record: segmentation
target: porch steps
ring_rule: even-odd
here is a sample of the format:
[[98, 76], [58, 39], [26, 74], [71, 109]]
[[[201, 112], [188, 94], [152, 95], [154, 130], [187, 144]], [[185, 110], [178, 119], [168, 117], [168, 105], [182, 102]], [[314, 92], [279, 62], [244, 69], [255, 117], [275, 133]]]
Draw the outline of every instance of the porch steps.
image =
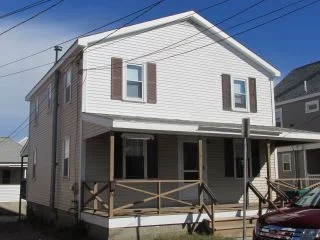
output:
[[[237, 238], [242, 237], [242, 231], [243, 221], [242, 217], [234, 217], [232, 218], [226, 218], [216, 219], [215, 223], [215, 227], [216, 231], [215, 230], [215, 235], [220, 235], [218, 236]], [[253, 216], [255, 217], [247, 217], [246, 224], [247, 233], [247, 237], [252, 237], [253, 232], [257, 218], [257, 216]]]

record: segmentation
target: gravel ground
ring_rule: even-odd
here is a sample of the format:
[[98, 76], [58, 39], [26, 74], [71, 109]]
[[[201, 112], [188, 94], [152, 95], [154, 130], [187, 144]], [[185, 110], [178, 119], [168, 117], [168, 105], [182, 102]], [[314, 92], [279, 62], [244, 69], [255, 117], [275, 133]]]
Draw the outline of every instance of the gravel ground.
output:
[[32, 228], [32, 226], [28, 224], [15, 222], [0, 222], [0, 239], [3, 240], [57, 240], [59, 239], [47, 236]]

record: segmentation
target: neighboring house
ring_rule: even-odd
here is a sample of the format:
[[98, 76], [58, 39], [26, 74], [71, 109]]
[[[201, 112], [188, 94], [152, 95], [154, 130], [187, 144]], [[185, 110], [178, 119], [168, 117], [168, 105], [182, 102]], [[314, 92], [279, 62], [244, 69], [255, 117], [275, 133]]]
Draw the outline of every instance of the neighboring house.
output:
[[[243, 188], [243, 160], [244, 156], [241, 131], [241, 119], [249, 117], [251, 122], [248, 163], [249, 179], [264, 195], [267, 191], [266, 177], [276, 179], [275, 148], [279, 145], [291, 144], [296, 141], [302, 142], [319, 141], [320, 134], [310, 134], [275, 127], [273, 92], [273, 79], [281, 74], [278, 70], [194, 12], [188, 12], [127, 27], [115, 32], [111, 31], [80, 38], [76, 41], [28, 94], [25, 99], [30, 102], [29, 157], [27, 196], [29, 211], [39, 215], [49, 215], [50, 211], [61, 221], [74, 221], [75, 217], [93, 225], [103, 227], [110, 238], [136, 237], [142, 227], [141, 234], [159, 229], [151, 226], [172, 225], [165, 232], [181, 230], [182, 224], [200, 221], [197, 214], [190, 214], [212, 198], [211, 194], [206, 194], [202, 199], [203, 189], [214, 192], [219, 204], [237, 204], [242, 202]], [[151, 54], [150, 53], [196, 34], [197, 40], [176, 48]], [[249, 202], [257, 202], [256, 196], [250, 191]], [[235, 216], [238, 212], [234, 211], [228, 215], [221, 214], [216, 217]], [[207, 45], [201, 49], [192, 50]]]
[[[298, 68], [291, 71], [275, 88], [275, 96], [276, 108], [275, 113], [277, 126], [312, 131], [320, 132], [320, 114], [319, 110], [320, 92], [320, 61], [319, 61]], [[320, 178], [320, 144], [306, 144], [304, 145], [300, 145], [288, 147], [283, 147], [278, 149], [278, 160], [279, 178]]]
[[[19, 200], [20, 187], [21, 163], [20, 152], [22, 149], [24, 147], [10, 138], [6, 137], [0, 137], [0, 202], [18, 202]], [[27, 164], [26, 162], [23, 167], [23, 172], [25, 175]]]

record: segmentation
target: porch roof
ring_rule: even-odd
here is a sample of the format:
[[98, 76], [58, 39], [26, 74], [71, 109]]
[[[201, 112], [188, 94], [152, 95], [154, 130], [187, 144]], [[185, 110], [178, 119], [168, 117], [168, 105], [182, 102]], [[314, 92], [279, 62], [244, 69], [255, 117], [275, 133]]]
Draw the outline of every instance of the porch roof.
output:
[[[82, 113], [82, 120], [105, 127], [109, 131], [143, 132], [146, 133], [165, 133], [170, 134], [191, 135], [238, 138], [242, 137], [242, 124], [194, 121], [172, 119], [150, 118], [131, 116], [127, 116], [103, 114], [91, 113]], [[250, 138], [257, 139], [274, 140], [278, 146], [285, 145], [291, 145], [320, 142], [320, 133], [315, 132], [269, 126], [251, 125], [250, 128]]]

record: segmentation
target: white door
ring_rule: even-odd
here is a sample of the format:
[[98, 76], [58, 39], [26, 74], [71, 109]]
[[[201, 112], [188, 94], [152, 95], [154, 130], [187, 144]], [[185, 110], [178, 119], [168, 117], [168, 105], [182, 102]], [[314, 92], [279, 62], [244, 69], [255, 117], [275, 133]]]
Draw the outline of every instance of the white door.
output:
[[[198, 144], [197, 140], [184, 139], [180, 139], [179, 144], [179, 169], [180, 167], [179, 175], [180, 179], [187, 180], [199, 180], [199, 161]], [[196, 200], [198, 197], [198, 186], [192, 186], [194, 187], [187, 188], [181, 191], [180, 198], [184, 200]], [[204, 158], [203, 161], [204, 167], [206, 164], [205, 159], [207, 155], [203, 154]], [[206, 175], [205, 168], [203, 168], [204, 179]], [[203, 145], [203, 151], [205, 152], [206, 147]], [[180, 186], [186, 185], [191, 183], [185, 183]]]

